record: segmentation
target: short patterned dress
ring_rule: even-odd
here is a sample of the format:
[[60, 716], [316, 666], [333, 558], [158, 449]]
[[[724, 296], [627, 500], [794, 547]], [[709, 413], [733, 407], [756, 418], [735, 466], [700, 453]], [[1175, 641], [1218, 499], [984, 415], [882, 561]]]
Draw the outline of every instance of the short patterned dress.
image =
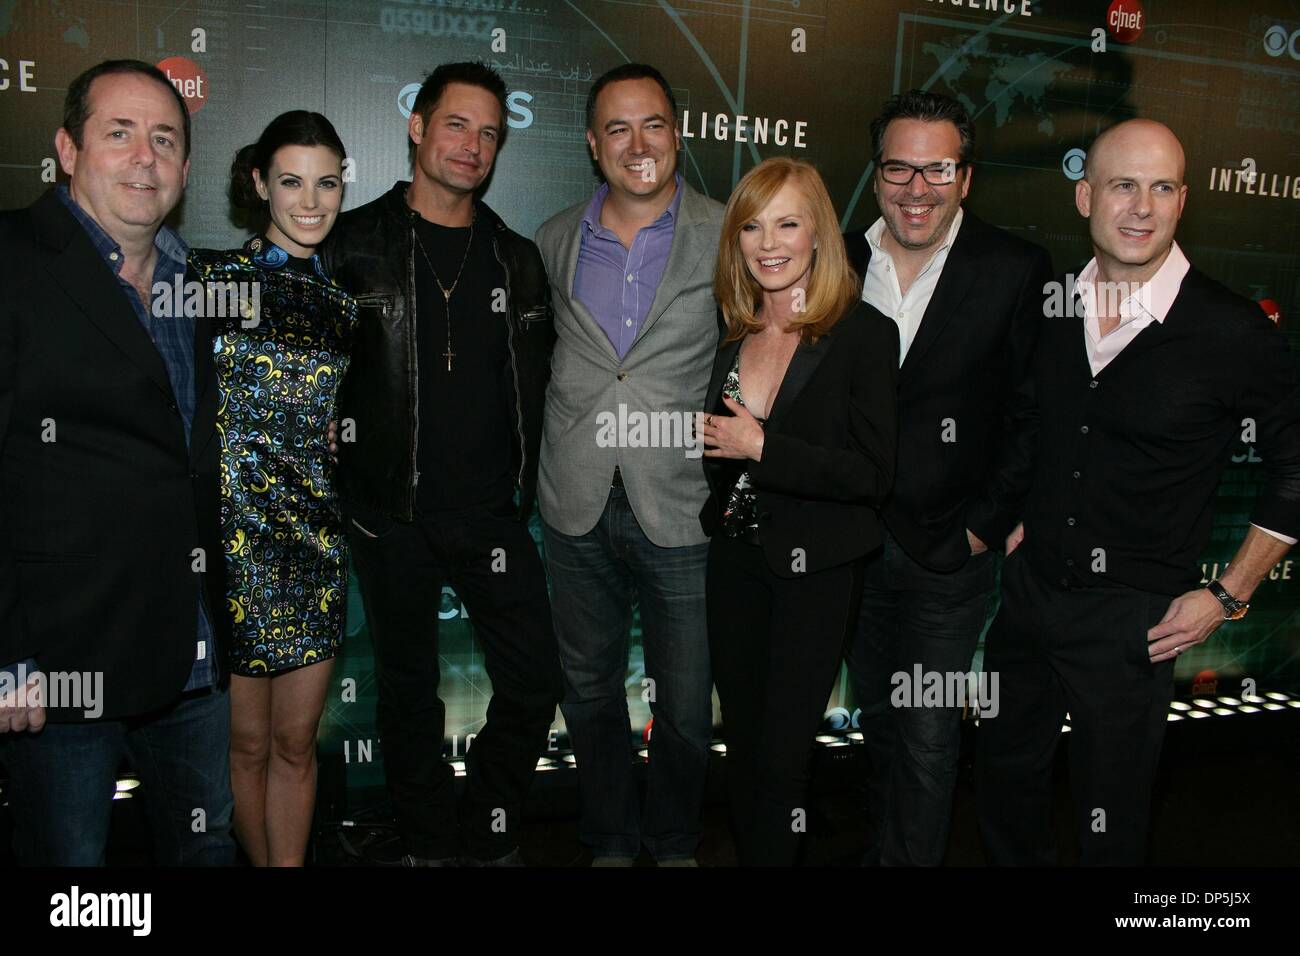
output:
[[236, 251], [192, 250], [189, 264], [206, 288], [208, 313], [214, 315], [215, 361], [219, 390], [218, 429], [221, 441], [221, 521], [227, 573], [227, 603], [232, 625], [230, 670], [244, 676], [269, 675], [332, 658], [339, 651], [345, 626], [348, 555], [337, 506], [327, 434], [341, 380], [346, 371], [357, 318], [356, 303], [324, 274], [317, 257], [298, 259], [265, 238], [256, 237]]

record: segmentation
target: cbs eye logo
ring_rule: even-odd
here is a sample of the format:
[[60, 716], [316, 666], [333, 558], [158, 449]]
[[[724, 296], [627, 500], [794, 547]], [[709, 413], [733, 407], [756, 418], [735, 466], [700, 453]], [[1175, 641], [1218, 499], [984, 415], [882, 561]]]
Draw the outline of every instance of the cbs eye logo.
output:
[[825, 729], [832, 732], [842, 732], [852, 729], [856, 730], [859, 726], [860, 709], [856, 709], [851, 713], [846, 707], [838, 706], [832, 708], [825, 713], [823, 723]]
[[1066, 153], [1062, 160], [1062, 172], [1069, 180], [1078, 181], [1084, 177], [1086, 164], [1086, 151], [1079, 148], [1073, 148]]
[[1263, 50], [1270, 56], [1276, 58], [1288, 53], [1293, 60], [1300, 60], [1300, 29], [1290, 32], [1284, 27], [1280, 25], [1274, 25], [1265, 32], [1263, 39]]
[[[507, 95], [507, 125], [513, 129], [523, 129], [531, 126], [535, 118], [534, 112], [525, 104], [532, 103], [533, 97], [531, 93], [524, 91], [513, 91]], [[397, 97], [397, 105], [400, 113], [404, 119], [408, 119], [413, 111], [417, 96], [421, 87], [421, 83], [409, 83], [401, 88]]]
[[410, 83], [401, 88], [398, 94], [397, 101], [399, 111], [404, 119], [408, 119], [413, 111], [416, 98], [421, 87], [421, 83]]

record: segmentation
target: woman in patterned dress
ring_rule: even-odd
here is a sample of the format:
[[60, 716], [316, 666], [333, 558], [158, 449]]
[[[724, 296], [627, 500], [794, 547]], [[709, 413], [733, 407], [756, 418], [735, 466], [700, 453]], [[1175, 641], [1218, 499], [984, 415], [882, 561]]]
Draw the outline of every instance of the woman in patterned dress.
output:
[[342, 201], [344, 147], [330, 122], [320, 114], [293, 110], [274, 119], [256, 143], [239, 150], [231, 169], [231, 201], [268, 219], [265, 232], [234, 251], [194, 250], [189, 262], [207, 288], [207, 307], [218, 316], [214, 346], [219, 388], [218, 428], [222, 441], [222, 524], [231, 632], [231, 778], [235, 801], [234, 824], [241, 844], [254, 865], [302, 865], [310, 833], [316, 782], [316, 737], [332, 668], [345, 628], [348, 555], [337, 512], [327, 434], [339, 382], [346, 370], [356, 317], [355, 303], [324, 274], [315, 251], [333, 226]]

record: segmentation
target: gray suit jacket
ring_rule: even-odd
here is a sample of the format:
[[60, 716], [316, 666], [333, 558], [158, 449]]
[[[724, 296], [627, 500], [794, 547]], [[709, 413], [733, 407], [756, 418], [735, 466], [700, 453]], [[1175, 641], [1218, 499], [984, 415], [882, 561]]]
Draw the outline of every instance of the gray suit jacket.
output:
[[[724, 206], [685, 185], [665, 271], [647, 317], [627, 354], [621, 359], [590, 311], [572, 295], [580, 247], [580, 227], [589, 199], [561, 212], [542, 225], [536, 238], [550, 278], [557, 336], [546, 403], [538, 485], [541, 516], [553, 529], [568, 535], [583, 535], [596, 525], [606, 504], [614, 469], [618, 466], [634, 514], [648, 538], [660, 547], [682, 547], [706, 542], [697, 515], [709, 495], [698, 447], [682, 447], [676, 426], [688, 424], [690, 415], [702, 410], [719, 336], [712, 282]], [[626, 422], [626, 439], [616, 439], [612, 422]], [[662, 447], [666, 437], [676, 447]]]

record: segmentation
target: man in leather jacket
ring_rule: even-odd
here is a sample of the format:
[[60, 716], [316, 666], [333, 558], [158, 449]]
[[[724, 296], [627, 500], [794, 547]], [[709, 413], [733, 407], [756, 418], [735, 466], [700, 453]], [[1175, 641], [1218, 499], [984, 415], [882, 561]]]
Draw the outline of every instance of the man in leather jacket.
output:
[[[534, 502], [543, 406], [554, 334], [546, 273], [535, 244], [513, 232], [475, 194], [488, 177], [505, 129], [505, 86], [498, 74], [478, 63], [442, 64], [424, 81], [407, 127], [414, 149], [413, 180], [340, 218], [322, 257], [328, 273], [357, 298], [361, 320], [338, 406], [338, 490], [374, 647], [379, 688], [378, 716], [387, 780], [408, 865], [522, 865], [517, 847], [522, 803], [560, 697], [560, 671], [544, 572], [526, 523]], [[468, 787], [457, 813], [451, 768], [442, 759], [445, 708], [439, 697], [438, 614], [443, 583], [449, 583], [468, 608], [494, 690], [486, 722], [466, 756]]]

